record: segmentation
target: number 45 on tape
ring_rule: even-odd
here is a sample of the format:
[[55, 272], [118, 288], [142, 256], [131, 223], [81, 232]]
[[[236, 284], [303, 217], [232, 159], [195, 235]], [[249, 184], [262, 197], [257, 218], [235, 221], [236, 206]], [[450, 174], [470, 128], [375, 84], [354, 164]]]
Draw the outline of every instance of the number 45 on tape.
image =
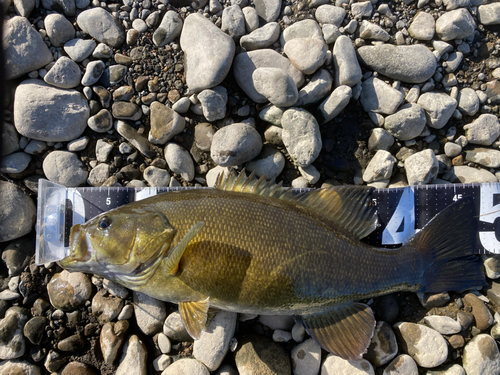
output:
[[477, 254], [500, 253], [500, 183], [483, 183], [479, 184], [457, 184], [412, 186], [403, 188], [383, 189], [376, 189], [373, 194], [374, 204], [378, 207], [379, 225], [376, 231], [365, 240], [374, 245], [396, 247], [406, 242], [436, 215], [446, 207], [454, 202], [466, 197], [473, 197], [478, 217], [478, 229], [476, 249]]

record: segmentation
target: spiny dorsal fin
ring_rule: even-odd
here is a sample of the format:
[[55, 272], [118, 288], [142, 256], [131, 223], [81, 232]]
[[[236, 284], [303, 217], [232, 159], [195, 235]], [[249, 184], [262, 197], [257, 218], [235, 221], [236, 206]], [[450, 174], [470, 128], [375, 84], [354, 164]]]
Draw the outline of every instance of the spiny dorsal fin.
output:
[[291, 189], [283, 187], [281, 182], [276, 184], [274, 180], [266, 181], [264, 176], [257, 179], [253, 173], [247, 178], [244, 168], [238, 176], [233, 169], [229, 174], [220, 174], [214, 187], [221, 190], [249, 193], [298, 202], [311, 208], [318, 213], [323, 215], [352, 233], [358, 238], [363, 238], [375, 230], [377, 222], [376, 207], [371, 204], [371, 193], [373, 189], [360, 186], [338, 186], [304, 192], [294, 196]]

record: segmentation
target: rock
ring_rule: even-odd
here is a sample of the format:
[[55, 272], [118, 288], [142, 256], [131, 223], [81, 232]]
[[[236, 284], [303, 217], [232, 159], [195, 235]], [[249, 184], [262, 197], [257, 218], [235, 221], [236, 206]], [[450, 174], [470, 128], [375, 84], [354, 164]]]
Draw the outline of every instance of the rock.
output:
[[379, 128], [372, 129], [370, 137], [368, 141], [368, 149], [371, 151], [385, 150], [388, 151], [390, 147], [394, 144], [394, 138], [389, 132], [384, 129]]
[[289, 107], [296, 103], [298, 99], [298, 92], [297, 87], [292, 78], [284, 71], [282, 69], [269, 67], [264, 67], [255, 69], [252, 75], [253, 85], [258, 94], [262, 95], [273, 104], [280, 107]]
[[106, 44], [114, 48], [119, 48], [125, 41], [125, 34], [123, 28], [118, 20], [105, 10], [102, 8], [99, 7], [86, 10], [79, 14], [77, 18], [77, 23], [80, 28], [98, 41]]
[[478, 169], [467, 166], [454, 166], [453, 169], [453, 174], [449, 181], [451, 182], [474, 183], [491, 182], [489, 183], [495, 182], [494, 183], [498, 182], [494, 174], [490, 172], [483, 169]]
[[223, 119], [226, 115], [226, 105], [228, 97], [226, 88], [222, 86], [218, 86], [211, 89], [206, 89], [199, 93], [197, 97], [201, 105], [203, 110], [203, 114], [207, 121], [212, 122]]
[[277, 41], [279, 37], [280, 33], [280, 28], [278, 22], [270, 22], [259, 28], [253, 31], [247, 35], [243, 35], [240, 40], [240, 44], [245, 50], [249, 51], [257, 49], [261, 49], [269, 47]]
[[305, 167], [298, 167], [299, 171], [304, 178], [311, 184], [316, 184], [319, 180], [321, 176], [319, 171], [313, 166], [315, 165], [310, 164], [309, 166]]
[[92, 61], [87, 65], [85, 73], [81, 81], [82, 85], [87, 86], [91, 86], [98, 82], [104, 72], [106, 67], [103, 61], [97, 60], [99, 61]]
[[321, 125], [333, 119], [341, 113], [344, 108], [348, 105], [350, 100], [352, 96], [352, 90], [349, 86], [343, 85], [336, 88], [317, 108], [316, 116], [318, 120]]
[[261, 49], [253, 51], [240, 53], [235, 57], [233, 65], [234, 75], [237, 82], [240, 87], [250, 98], [252, 100], [258, 103], [264, 103], [268, 101], [266, 97], [260, 94], [256, 91], [252, 77], [254, 71], [258, 68], [278, 68], [284, 70], [294, 81], [298, 88], [303, 84], [304, 80], [303, 74], [286, 58], [273, 50], [269, 49]]
[[422, 107], [417, 104], [408, 103], [404, 105], [395, 113], [385, 118], [384, 127], [392, 136], [402, 141], [406, 141], [415, 138], [421, 134], [425, 127], [426, 121], [425, 113]]
[[315, 118], [308, 112], [302, 109], [293, 108], [283, 112], [282, 123], [282, 135], [285, 146], [293, 162], [298, 166], [305, 167], [312, 163], [318, 156], [321, 150], [322, 146], [321, 136], [319, 126]]
[[391, 114], [395, 112], [404, 99], [403, 95], [400, 91], [395, 89], [376, 77], [372, 77], [363, 82], [360, 99], [363, 109], [367, 112], [372, 112], [386, 114]]
[[433, 16], [429, 13], [422, 11], [420, 11], [414, 18], [408, 30], [409, 34], [414, 38], [418, 40], [428, 41], [432, 39], [434, 35], [435, 31], [435, 20]]
[[164, 151], [165, 159], [169, 167], [174, 173], [178, 174], [187, 181], [193, 180], [195, 175], [195, 169], [193, 161], [188, 151], [187, 151], [181, 146], [175, 143], [167, 143]]
[[367, 375], [365, 374], [373, 375], [375, 374], [374, 370], [372, 366], [368, 361], [364, 359], [358, 360], [346, 360], [338, 356], [329, 353], [321, 367], [321, 374], [324, 375], [344, 374], [355, 375]]
[[404, 162], [404, 164], [409, 185], [421, 185], [430, 183], [437, 177], [439, 169], [438, 162], [432, 150], [427, 149], [409, 156]]
[[97, 59], [108, 59], [112, 57], [113, 53], [112, 49], [104, 43], [100, 43], [95, 49], [92, 54], [93, 57]]
[[125, 76], [127, 72], [127, 68], [125, 65], [118, 64], [112, 65], [106, 68], [100, 78], [100, 83], [105, 87], [109, 87], [116, 86]]
[[497, 150], [478, 147], [473, 147], [473, 148], [466, 150], [466, 160], [479, 164], [486, 167], [492, 168], [496, 168], [500, 167], [500, 151]]
[[26, 347], [25, 344], [25, 339], [23, 335], [23, 328], [28, 319], [27, 317], [28, 311], [25, 309], [17, 306], [13, 306], [6, 311], [4, 318], [0, 322], [0, 330], [1, 334], [0, 339], [0, 359], [5, 360], [18, 358], [23, 356]]
[[472, 314], [474, 315], [476, 326], [479, 330], [484, 331], [490, 327], [494, 323], [493, 317], [489, 310], [483, 302], [477, 297], [471, 293], [467, 293], [463, 298], [466, 305], [472, 307]]
[[45, 29], [51, 43], [55, 47], [60, 47], [64, 45], [68, 40], [74, 39], [75, 35], [75, 31], [72, 24], [67, 20], [64, 16], [57, 13], [53, 13], [46, 16], [44, 20]]
[[14, 125], [3, 121], [3, 126], [0, 135], [0, 156], [4, 156], [12, 153], [20, 149], [19, 142], [19, 138], [18, 134]]
[[122, 121], [117, 121], [115, 125], [117, 132], [136, 148], [138, 149], [141, 154], [149, 158], [154, 157], [155, 153], [151, 148], [146, 138], [140, 134], [132, 127], [126, 123]]
[[280, 14], [281, 6], [281, 0], [254, 0], [254, 5], [258, 15], [267, 22], [271, 22], [276, 20]]
[[391, 177], [394, 164], [396, 163], [396, 158], [393, 157], [390, 152], [383, 150], [378, 150], [370, 161], [363, 174], [363, 180], [368, 183], [381, 180], [388, 179]]
[[333, 25], [329, 24], [324, 24], [322, 27], [323, 38], [327, 44], [332, 44], [342, 35], [337, 27]]
[[384, 370], [383, 375], [418, 375], [418, 369], [417, 365], [413, 359], [409, 355], [403, 354], [396, 357]]
[[213, 137], [216, 131], [213, 126], [209, 123], [200, 123], [195, 126], [195, 134], [194, 134], [196, 146], [202, 151], [210, 151]]
[[328, 71], [324, 69], [319, 69], [311, 78], [310, 82], [299, 90], [299, 98], [295, 104], [297, 106], [302, 106], [318, 102], [331, 92], [333, 81], [332, 77]]
[[171, 350], [171, 343], [168, 337], [162, 332], [158, 334], [157, 339], [158, 348], [159, 348], [161, 352], [165, 354], [170, 352]]
[[101, 109], [98, 113], [91, 117], [89, 119], [87, 123], [90, 129], [91, 129], [95, 132], [100, 133], [105, 133], [109, 131], [113, 126], [113, 119], [111, 113], [105, 109]]
[[132, 374], [145, 375], [147, 374], [147, 364], [146, 362], [148, 353], [146, 347], [142, 342], [136, 335], [132, 335], [128, 340], [125, 345], [123, 349], [123, 353], [118, 367], [115, 373], [117, 375], [128, 375]]
[[156, 46], [162, 47], [169, 43], [175, 39], [181, 34], [182, 28], [183, 23], [177, 12], [170, 10], [165, 13], [160, 24], [153, 34], [153, 41]]
[[190, 358], [184, 358], [176, 361], [165, 369], [162, 373], [162, 375], [209, 375], [210, 373], [205, 366], [198, 361], [194, 359]]
[[81, 335], [77, 334], [70, 336], [58, 342], [57, 348], [61, 351], [66, 352], [74, 352], [83, 348], [85, 344], [85, 340]]
[[[7, 244], [2, 253], [2, 260], [8, 270], [9, 277], [19, 276], [25, 267], [29, 265], [31, 257], [34, 255], [35, 247], [34, 239], [23, 237], [11, 242]], [[24, 200], [29, 196], [22, 195], [13, 199], [9, 198], [12, 192], [8, 190], [16, 185], [10, 183], [4, 182], [0, 184], [0, 193], [4, 198], [2, 207], [4, 211], [0, 210], [0, 217], [4, 218], [2, 225], [2, 235], [0, 235], [0, 242], [10, 241], [10, 239], [3, 237], [9, 228], [8, 223], [14, 223], [16, 233], [24, 224], [23, 219], [13, 220], [9, 217], [7, 208], [15, 203], [15, 212], [20, 212], [22, 215], [29, 214], [33, 215], [36, 210], [31, 200], [27, 201], [31, 207], [24, 207], [25, 203]], [[31, 231], [32, 226], [24, 230], [27, 232]], [[31, 222], [34, 226], [34, 217]], [[5, 187], [4, 184], [12, 185]], [[9, 208], [14, 211], [12, 207]]]
[[462, 147], [459, 145], [452, 142], [447, 142], [444, 146], [444, 150], [447, 157], [453, 158], [459, 155], [462, 151]]
[[53, 59], [52, 54], [38, 32], [31, 25], [27, 18], [15, 16], [5, 22], [3, 29], [3, 43], [5, 62], [5, 80], [10, 80], [21, 76], [34, 70], [41, 68], [50, 63]]
[[106, 323], [111, 321], [115, 319], [118, 315], [122, 309], [124, 303], [122, 299], [109, 295], [106, 296], [106, 290], [99, 290], [95, 295], [92, 300], [92, 314], [98, 318], [101, 323]]
[[241, 8], [237, 5], [232, 5], [224, 8], [221, 19], [222, 23], [221, 30], [230, 36], [237, 42], [246, 32], [245, 27], [245, 19]]
[[156, 299], [139, 292], [133, 292], [134, 310], [138, 328], [146, 335], [154, 335], [162, 330], [163, 323], [167, 315], [166, 310], [165, 303]]
[[463, 365], [464, 369], [468, 375], [491, 374], [500, 373], [500, 354], [497, 345], [492, 337], [486, 334], [481, 334], [476, 336], [465, 346], [463, 354]]
[[98, 374], [97, 370], [93, 367], [89, 365], [74, 361], [76, 362], [71, 362], [66, 365], [61, 373], [61, 375], [72, 375], [76, 374], [83, 375], [96, 375]]
[[100, 345], [104, 361], [108, 364], [112, 365], [116, 359], [125, 340], [126, 334], [130, 323], [126, 320], [121, 320], [116, 323], [110, 322], [104, 324], [101, 330], [100, 337]]
[[396, 323], [394, 327], [400, 343], [404, 352], [409, 354], [421, 367], [430, 368], [436, 367], [446, 361], [448, 354], [448, 349], [446, 341], [439, 333], [432, 329], [422, 325], [405, 322], [400, 323]]
[[102, 139], [99, 139], [96, 144], [96, 157], [97, 161], [102, 162], [106, 162], [113, 148], [114, 147]]
[[323, 41], [313, 38], [295, 38], [285, 43], [284, 51], [294, 66], [305, 74], [309, 75], [314, 73], [318, 68], [322, 66], [326, 58], [327, 45]]
[[180, 314], [176, 311], [168, 315], [165, 321], [163, 327], [163, 333], [169, 338], [175, 341], [181, 342], [188, 341], [193, 341], [189, 334], [186, 330], [182, 322]]
[[310, 375], [314, 375], [319, 373], [321, 362], [321, 348], [317, 342], [311, 338], [298, 345], [293, 348], [291, 354], [292, 362], [292, 366], [295, 374]]
[[383, 44], [375, 46], [362, 46], [357, 51], [361, 62], [371, 69], [393, 79], [409, 83], [420, 83], [424, 82], [433, 76], [437, 67], [436, 59], [433, 53], [424, 45], [398, 46], [387, 44]]
[[390, 35], [383, 29], [379, 26], [375, 24], [365, 20], [363, 20], [359, 28], [360, 38], [371, 40], [385, 41], [389, 41]]
[[488, 146], [492, 144], [500, 135], [500, 124], [498, 119], [495, 115], [489, 114], [481, 114], [478, 118], [471, 123], [464, 126], [465, 134], [467, 141], [472, 144], [476, 144]]
[[458, 39], [465, 39], [474, 33], [476, 26], [473, 18], [466, 8], [461, 8], [447, 12], [446, 12], [436, 20], [436, 35], [443, 41], [448, 41]]
[[482, 5], [477, 8], [479, 22], [484, 25], [495, 25], [500, 24], [500, 4], [494, 3]]
[[235, 361], [237, 369], [240, 375], [248, 375], [252, 374], [269, 375], [273, 374], [280, 375], [290, 375], [291, 370], [289, 355], [282, 346], [262, 336], [252, 335], [246, 335], [240, 343], [240, 345], [235, 354]]
[[171, 177], [168, 171], [164, 169], [158, 168], [154, 166], [148, 166], [144, 171], [144, 178], [151, 187], [168, 187], [170, 182]]
[[232, 63], [235, 52], [235, 45], [233, 39], [222, 31], [210, 21], [200, 14], [191, 14], [185, 20], [180, 39], [180, 45], [185, 54], [186, 74], [186, 82], [190, 90], [196, 92], [219, 85], [224, 79], [228, 73]]
[[40, 316], [35, 316], [28, 321], [24, 326], [23, 331], [24, 336], [34, 345], [39, 345], [43, 337], [45, 327], [47, 323], [47, 318]]
[[172, 359], [168, 355], [162, 354], [153, 361], [153, 367], [154, 367], [156, 371], [162, 371], [166, 369], [172, 362]]
[[0, 209], [0, 216], [2, 219], [2, 223], [0, 231], [0, 242], [9, 241], [23, 236], [31, 231], [36, 221], [36, 208], [30, 197], [24, 193], [22, 189], [18, 187], [13, 183], [1, 181], [0, 184], [0, 191], [3, 203]]
[[[242, 9], [245, 19], [245, 26], [248, 33], [250, 33], [257, 29], [259, 26], [259, 17], [255, 8], [248, 6], [247, 6]], [[222, 5], [221, 8], [222, 10]]]
[[435, 330], [441, 334], [447, 335], [451, 335], [457, 333], [459, 333], [462, 329], [461, 325], [455, 319], [445, 316], [432, 315], [424, 317], [424, 323], [431, 328]]
[[215, 371], [221, 364], [225, 356], [229, 349], [230, 341], [233, 337], [236, 328], [237, 314], [232, 312], [223, 311], [219, 311], [210, 322], [206, 330], [202, 331], [199, 339], [194, 341], [193, 348], [193, 357], [202, 363], [211, 371]]
[[75, 90], [68, 90], [55, 88], [40, 80], [32, 79], [21, 82], [16, 89], [14, 103], [14, 123], [18, 132], [26, 137], [33, 139], [52, 142], [61, 142], [74, 140], [82, 134], [86, 127], [90, 112], [87, 101], [83, 95]]
[[84, 184], [87, 178], [88, 174], [87, 170], [83, 163], [81, 162], [76, 154], [68, 151], [53, 151], [43, 160], [43, 170], [46, 177], [51, 181], [67, 187], [75, 187]]
[[266, 180], [271, 180], [276, 178], [280, 175], [284, 168], [285, 164], [285, 158], [283, 154], [273, 146], [267, 144], [263, 146], [261, 151], [259, 155], [251, 161], [247, 162], [244, 168], [250, 172], [255, 172], [257, 177], [266, 176]]
[[45, 9], [50, 10], [52, 10], [63, 13], [67, 16], [75, 16], [76, 12], [76, 1], [74, 0], [42, 0], [41, 3]]
[[187, 97], [184, 97], [180, 99], [172, 105], [172, 109], [178, 113], [183, 114], [187, 112], [188, 111], [191, 104], [191, 103]]
[[151, 129], [148, 136], [148, 140], [152, 143], [162, 145], [168, 142], [176, 135], [182, 132], [185, 127], [185, 119], [176, 112], [158, 101], [156, 101], [150, 104], [150, 115]]
[[345, 36], [339, 36], [335, 42], [333, 49], [333, 59], [335, 70], [335, 78], [336, 86], [345, 85], [350, 86], [354, 86], [361, 80], [362, 74], [361, 68], [360, 68], [354, 47], [349, 37]]
[[0, 162], [0, 172], [7, 173], [20, 173], [24, 171], [28, 166], [31, 160], [31, 156], [23, 152], [17, 152], [4, 157], [2, 159]]
[[224, 167], [237, 165], [251, 160], [260, 154], [262, 146], [262, 141], [260, 135], [254, 128], [249, 125], [241, 123], [235, 123], [222, 128], [215, 133], [213, 137], [211, 149], [211, 156], [215, 163]]
[[484, 264], [487, 277], [490, 279], [496, 279], [500, 278], [500, 257], [496, 255], [491, 255], [493, 256], [484, 256], [483, 261], [484, 259]]
[[8, 360], [0, 362], [0, 373], [5, 374], [10, 374], [31, 375], [41, 375], [41, 371], [39, 367], [27, 361], [19, 359], [14, 359], [12, 360]]
[[390, 325], [383, 321], [378, 321], [370, 345], [366, 354], [364, 355], [365, 359], [369, 360], [373, 365], [378, 367], [386, 364], [396, 356], [398, 352], [398, 346], [396, 337]]
[[466, 115], [473, 116], [478, 112], [479, 108], [479, 99], [476, 93], [473, 89], [469, 88], [464, 88], [460, 90], [458, 98], [458, 109], [465, 113]]
[[259, 114], [259, 118], [265, 121], [275, 125], [277, 126], [281, 126], [281, 119], [284, 111], [283, 109], [273, 105], [264, 108]]
[[449, 73], [453, 72], [457, 69], [461, 62], [463, 58], [463, 53], [459, 52], [453, 52], [451, 53], [450, 53], [447, 60], [446, 59], [446, 64], [445, 71]]
[[[16, 0], [12, 2], [16, 13], [23, 17], [28, 18], [31, 13], [35, 7], [36, 6], [36, 2], [32, 0]], [[4, 1], [2, 2], [4, 13], [7, 11], [10, 6], [11, 1], [10, 0], [8, 1]]]
[[76, 62], [80, 62], [84, 60], [91, 55], [96, 47], [96, 41], [89, 39], [83, 39], [77, 38], [69, 41], [64, 44], [64, 50], [72, 60]]
[[90, 297], [92, 293], [92, 286], [90, 281], [86, 275], [80, 272], [70, 272], [63, 270], [62, 272], [54, 275], [47, 286], [50, 302], [56, 308], [63, 311], [71, 311], [83, 306]]
[[353, 3], [351, 6], [351, 11], [352, 15], [355, 19], [358, 18], [358, 19], [362, 17], [370, 17], [372, 13], [373, 9], [373, 7], [370, 1], [364, 1], [366, 2]]
[[345, 17], [346, 11], [341, 7], [328, 4], [323, 4], [318, 7], [315, 11], [314, 15], [317, 22], [321, 25], [326, 24], [330, 24], [335, 26], [340, 27]]
[[98, 187], [101, 186], [107, 181], [110, 176], [110, 167], [107, 163], [102, 163], [93, 168], [92, 169], [87, 180], [87, 182], [89, 185]]
[[56, 87], [64, 89], [68, 89], [73, 88], [79, 85], [81, 77], [81, 72], [79, 66], [72, 60], [67, 57], [63, 56], [60, 57], [49, 71], [44, 77], [44, 81], [49, 84]]
[[450, 96], [444, 93], [432, 92], [427, 92], [420, 96], [417, 102], [426, 112], [427, 123], [431, 128], [440, 129], [446, 125], [453, 114], [457, 106], [457, 101]]

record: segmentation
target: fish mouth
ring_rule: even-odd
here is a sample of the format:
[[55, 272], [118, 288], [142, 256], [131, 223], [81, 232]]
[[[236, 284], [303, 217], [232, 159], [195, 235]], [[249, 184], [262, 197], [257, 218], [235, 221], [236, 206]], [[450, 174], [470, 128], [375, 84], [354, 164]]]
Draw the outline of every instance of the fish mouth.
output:
[[86, 237], [85, 232], [80, 225], [75, 225], [71, 228], [70, 235], [70, 253], [67, 257], [63, 258], [60, 262], [61, 266], [65, 268], [80, 262], [88, 262], [91, 258], [91, 250], [88, 245]]

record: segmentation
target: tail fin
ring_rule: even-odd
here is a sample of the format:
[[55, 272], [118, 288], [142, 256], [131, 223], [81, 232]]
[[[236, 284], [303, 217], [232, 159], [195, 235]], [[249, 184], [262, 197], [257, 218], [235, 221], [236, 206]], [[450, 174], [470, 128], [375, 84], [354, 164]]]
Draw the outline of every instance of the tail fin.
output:
[[422, 287], [418, 292], [440, 292], [452, 290], [457, 291], [486, 285], [479, 258], [474, 253], [478, 224], [474, 203], [472, 197], [466, 197], [447, 207], [435, 217], [418, 233], [409, 241], [409, 245], [423, 252], [426, 263], [422, 279]]

